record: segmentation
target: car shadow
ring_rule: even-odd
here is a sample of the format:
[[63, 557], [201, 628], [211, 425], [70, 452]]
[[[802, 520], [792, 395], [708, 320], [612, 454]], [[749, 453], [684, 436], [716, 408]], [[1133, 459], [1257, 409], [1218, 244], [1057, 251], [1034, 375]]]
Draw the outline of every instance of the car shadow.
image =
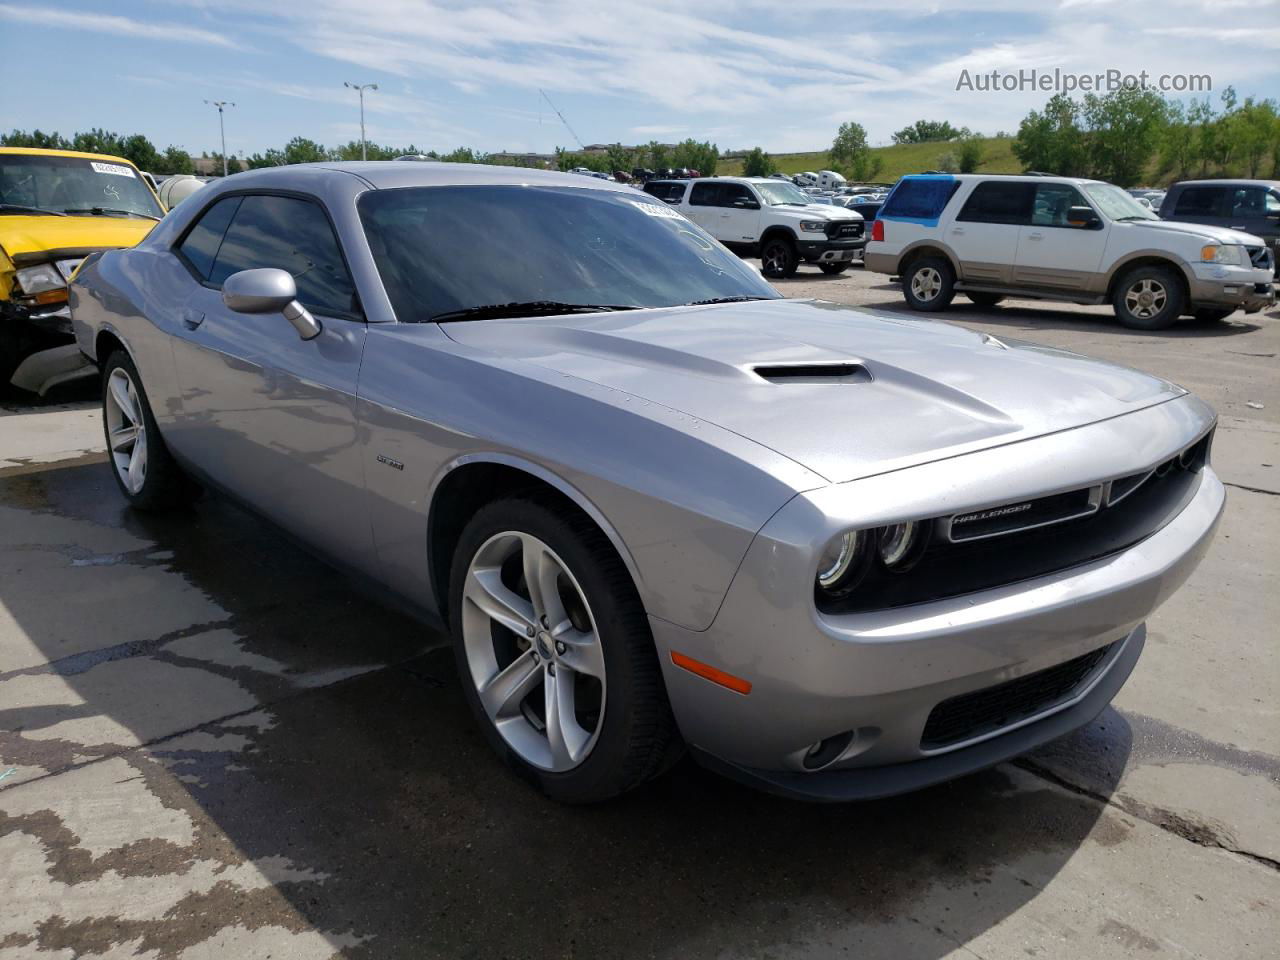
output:
[[[5, 821], [6, 783], [0, 791], [0, 836], [16, 831], [41, 839], [48, 876], [104, 884], [112, 874], [168, 876], [178, 889], [207, 862], [218, 866], [219, 894], [185, 895], [164, 915], [140, 918], [109, 901], [92, 917], [61, 917], [41, 925], [37, 946], [164, 948], [166, 956], [229, 928], [280, 926], [323, 933], [327, 947], [354, 957], [628, 957], [763, 954], [798, 946], [904, 960], [935, 960], [992, 928], [1038, 896], [1085, 841], [1120, 845], [1130, 829], [1096, 802], [1008, 765], [900, 798], [842, 806], [807, 805], [756, 793], [682, 762], [665, 776], [612, 803], [589, 807], [557, 806], [507, 769], [488, 747], [466, 708], [445, 638], [371, 599], [262, 522], [214, 496], [179, 514], [152, 517], [124, 509], [104, 462], [42, 466], [0, 478], [0, 510], [22, 529], [0, 584], [0, 604], [45, 662], [0, 674], [0, 761], [56, 770], [104, 757], [132, 767], [134, 786], [193, 823], [191, 842], [157, 839], [91, 858], [55, 810]], [[1122, 717], [1108, 715], [1109, 762], [1092, 787], [1105, 798], [1117, 783], [1131, 743]], [[3, 697], [4, 685], [52, 675], [66, 688], [48, 703]], [[275, 880], [269, 891], [236, 887], [231, 878], [248, 865]], [[122, 754], [127, 733], [147, 749]], [[129, 593], [129, 603], [117, 605], [111, 591]], [[174, 612], [146, 622], [144, 610]]]

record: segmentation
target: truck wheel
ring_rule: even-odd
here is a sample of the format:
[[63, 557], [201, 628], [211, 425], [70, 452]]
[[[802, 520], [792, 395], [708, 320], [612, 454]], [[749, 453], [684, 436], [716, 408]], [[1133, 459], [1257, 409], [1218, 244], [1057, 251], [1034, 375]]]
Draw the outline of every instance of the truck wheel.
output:
[[531, 497], [497, 500], [480, 509], [463, 530], [453, 560], [450, 582], [449, 621], [464, 695], [491, 744], [518, 773], [537, 784], [549, 797], [568, 803], [601, 801], [634, 788], [669, 767], [680, 745], [646, 614], [628, 572], [601, 531], [585, 516]]
[[784, 279], [795, 275], [799, 262], [799, 255], [793, 241], [779, 236], [775, 236], [766, 241], [761, 251], [762, 274], [771, 279]]
[[126, 352], [118, 350], [110, 355], [103, 369], [102, 392], [104, 431], [113, 474], [119, 488], [131, 506], [144, 511], [161, 511], [191, 500], [199, 493], [199, 488], [185, 476], [168, 451], [158, 429], [136, 368]]
[[1183, 312], [1184, 296], [1179, 278], [1169, 269], [1157, 266], [1139, 267], [1125, 275], [1116, 286], [1112, 302], [1116, 316], [1125, 327], [1143, 330], [1159, 330], [1171, 326]]
[[973, 303], [978, 306], [986, 308], [994, 307], [1006, 298], [1002, 295], [982, 292], [966, 292], [967, 298]]
[[849, 260], [830, 263], [821, 263], [819, 266], [823, 273], [829, 275], [838, 275], [845, 272], [850, 264]]
[[1199, 309], [1194, 312], [1194, 317], [1196, 321], [1204, 323], [1211, 323], [1218, 322], [1225, 319], [1235, 313], [1237, 309], [1233, 308], [1205, 308]]
[[951, 302], [954, 296], [954, 274], [948, 261], [940, 257], [923, 257], [913, 261], [902, 275], [902, 283], [905, 299], [911, 308], [920, 311], [933, 311], [945, 309]]

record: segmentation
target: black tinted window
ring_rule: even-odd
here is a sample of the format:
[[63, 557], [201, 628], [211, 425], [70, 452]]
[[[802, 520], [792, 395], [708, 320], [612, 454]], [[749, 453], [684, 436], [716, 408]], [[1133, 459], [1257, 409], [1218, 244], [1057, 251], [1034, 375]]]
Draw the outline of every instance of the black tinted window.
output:
[[722, 206], [731, 207], [737, 202], [742, 201], [753, 201], [754, 199], [748, 189], [744, 186], [740, 184], [722, 184], [720, 202]]
[[1251, 218], [1264, 216], [1266, 209], [1266, 190], [1261, 187], [1243, 187], [1231, 189], [1231, 218]]
[[[426, 322], [437, 315], [479, 306], [533, 301], [651, 307], [676, 305], [724, 297], [778, 298], [778, 294], [753, 270], [676, 211], [637, 192], [562, 187], [486, 185], [387, 189], [367, 192], [360, 200], [360, 213], [378, 270], [399, 320]], [[700, 316], [691, 312], [689, 323], [698, 324]]]
[[721, 204], [720, 198], [722, 191], [720, 184], [699, 182], [692, 185], [689, 201], [690, 206], [717, 206]]
[[206, 280], [210, 277], [215, 259], [227, 228], [241, 201], [241, 197], [228, 197], [218, 201], [203, 213], [178, 248], [181, 254], [201, 277]]
[[342, 259], [336, 239], [324, 213], [316, 203], [289, 197], [249, 195], [243, 198], [226, 233], [209, 277], [210, 283], [221, 284], [231, 274], [247, 269], [269, 267], [283, 269], [295, 277], [300, 301], [310, 308], [329, 315], [352, 316], [357, 313], [354, 285]]
[[950, 176], [944, 177], [906, 177], [896, 185], [882, 208], [882, 216], [891, 219], [936, 221], [961, 183]]
[[682, 199], [685, 189], [685, 183], [681, 182], [658, 181], [645, 184], [644, 191], [669, 203], [677, 202]]
[[1173, 216], [1183, 216], [1218, 217], [1227, 215], [1225, 210], [1228, 188], [1216, 187], [1189, 187], [1184, 189], [1178, 198]]
[[957, 217], [959, 221], [1005, 224], [1021, 224], [1029, 222], [1036, 185], [1031, 183], [987, 181], [978, 184], [965, 203]]

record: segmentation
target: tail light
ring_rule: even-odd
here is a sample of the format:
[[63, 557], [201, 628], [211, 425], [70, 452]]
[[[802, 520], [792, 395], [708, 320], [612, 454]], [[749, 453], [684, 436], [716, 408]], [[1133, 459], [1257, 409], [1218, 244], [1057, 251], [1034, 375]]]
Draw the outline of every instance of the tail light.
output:
[[884, 241], [884, 224], [882, 220], [877, 219], [873, 222], [871, 238], [874, 241], [880, 242]]

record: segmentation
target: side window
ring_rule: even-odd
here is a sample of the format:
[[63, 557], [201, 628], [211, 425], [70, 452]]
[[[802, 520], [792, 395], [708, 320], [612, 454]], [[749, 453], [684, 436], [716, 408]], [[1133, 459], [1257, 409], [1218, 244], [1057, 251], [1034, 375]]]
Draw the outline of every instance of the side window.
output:
[[1018, 225], [1029, 222], [1037, 185], [1032, 183], [997, 181], [986, 181], [978, 184], [965, 203], [956, 219], [960, 221]]
[[1186, 187], [1178, 198], [1173, 216], [1219, 217], [1228, 215], [1224, 208], [1227, 195], [1227, 187]]
[[941, 177], [907, 177], [898, 182], [881, 208], [881, 217], [888, 219], [901, 219], [911, 221], [924, 221], [936, 225], [937, 220], [960, 186], [960, 182], [949, 176]]
[[298, 198], [250, 194], [243, 198], [218, 251], [209, 279], [212, 284], [221, 284], [228, 276], [242, 270], [267, 267], [283, 269], [295, 277], [300, 302], [322, 314], [350, 317], [358, 315], [354, 285], [342, 258], [338, 244], [328, 220], [318, 204]]
[[1267, 192], [1265, 199], [1265, 214], [1269, 216], [1273, 215], [1280, 214], [1280, 194], [1272, 192]]
[[1063, 227], [1069, 226], [1068, 215], [1071, 207], [1088, 205], [1077, 189], [1068, 184], [1050, 184], [1036, 185], [1031, 221], [1032, 225]]
[[720, 206], [721, 184], [698, 182], [691, 189], [689, 201], [690, 206]]
[[202, 279], [209, 280], [214, 262], [228, 226], [241, 201], [242, 197], [234, 196], [219, 200], [203, 213], [177, 249], [180, 254]]
[[1265, 189], [1261, 187], [1248, 187], [1246, 188], [1235, 188], [1232, 192], [1232, 218], [1250, 218], [1263, 216], [1265, 207]]
[[743, 201], [752, 201], [755, 199], [747, 188], [740, 184], [723, 184], [721, 190], [720, 205], [726, 207], [733, 207], [736, 202]]

